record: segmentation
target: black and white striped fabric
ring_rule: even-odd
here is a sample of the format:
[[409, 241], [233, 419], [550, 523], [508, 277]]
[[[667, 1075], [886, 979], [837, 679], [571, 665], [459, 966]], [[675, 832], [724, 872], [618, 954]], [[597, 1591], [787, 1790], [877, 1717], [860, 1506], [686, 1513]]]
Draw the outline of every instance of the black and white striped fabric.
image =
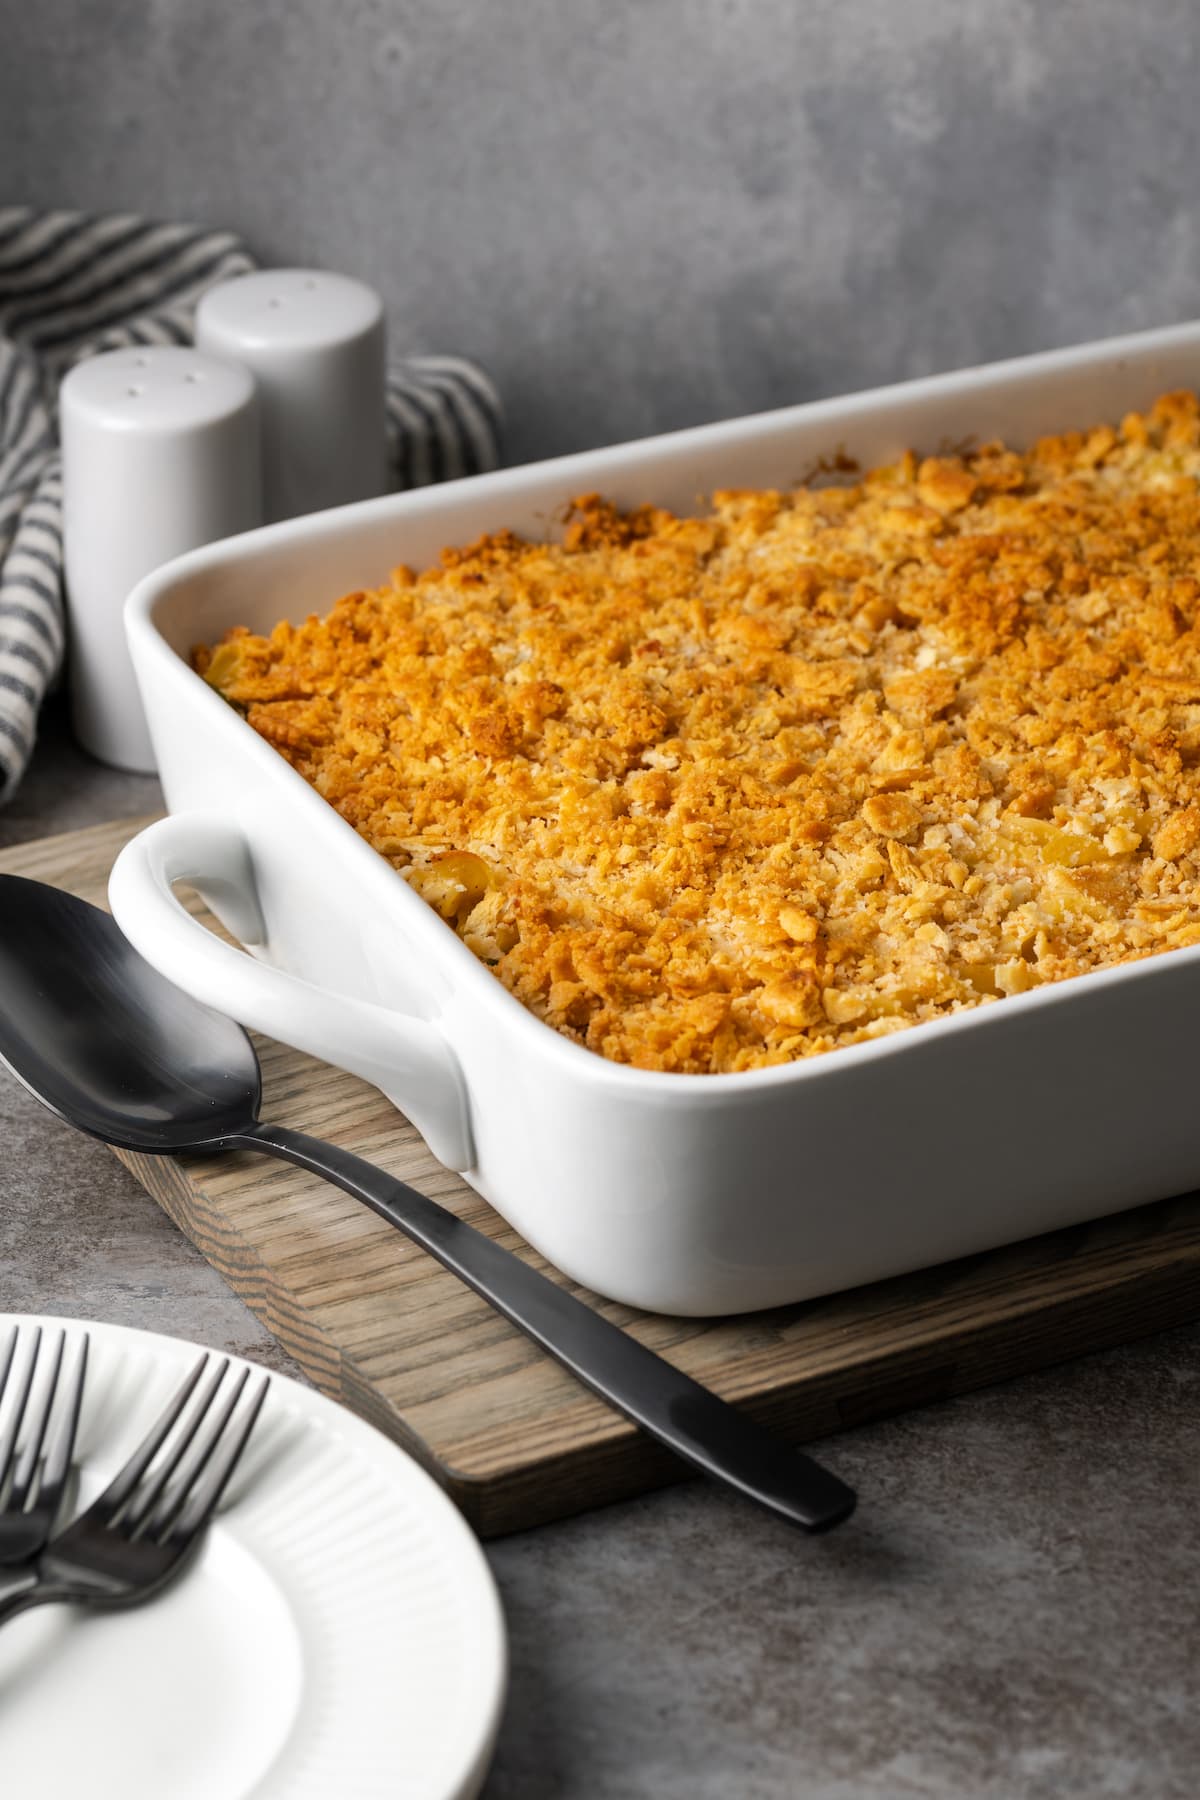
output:
[[[60, 460], [55, 423], [58, 382], [76, 362], [97, 352], [136, 345], [191, 343], [194, 306], [209, 286], [257, 266], [234, 235], [187, 225], [155, 224], [136, 217], [0, 207], [0, 804], [11, 797], [32, 752], [40, 701], [57, 676], [64, 653]], [[425, 355], [394, 360], [388, 375], [388, 426], [395, 484], [402, 489], [481, 472], [498, 462], [500, 410], [494, 385], [475, 364], [453, 356]]]

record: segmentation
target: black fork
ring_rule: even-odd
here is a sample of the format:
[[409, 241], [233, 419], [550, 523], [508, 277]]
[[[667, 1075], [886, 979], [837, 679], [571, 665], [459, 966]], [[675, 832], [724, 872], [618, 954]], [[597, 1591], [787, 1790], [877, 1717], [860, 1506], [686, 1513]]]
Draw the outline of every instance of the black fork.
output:
[[229, 1358], [213, 1361], [207, 1353], [198, 1361], [139, 1447], [98, 1498], [50, 1542], [22, 1586], [0, 1601], [0, 1623], [31, 1607], [52, 1602], [74, 1602], [112, 1607], [137, 1603], [157, 1592], [176, 1574], [201, 1539], [246, 1446], [270, 1382], [265, 1373], [250, 1385], [251, 1370], [244, 1366], [226, 1382]]
[[14, 1324], [0, 1341], [0, 1519], [0, 1586], [6, 1568], [27, 1563], [43, 1550], [55, 1525], [70, 1469], [87, 1364], [88, 1338], [82, 1334], [64, 1378], [66, 1332], [60, 1328], [49, 1338], [40, 1325], [26, 1335]]

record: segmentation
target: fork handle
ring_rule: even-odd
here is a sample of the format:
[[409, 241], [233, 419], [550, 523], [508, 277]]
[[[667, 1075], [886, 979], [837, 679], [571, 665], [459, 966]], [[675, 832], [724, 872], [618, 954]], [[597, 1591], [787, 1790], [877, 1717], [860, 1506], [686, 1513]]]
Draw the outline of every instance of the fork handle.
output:
[[28, 1586], [14, 1592], [6, 1591], [0, 1599], [0, 1627], [9, 1620], [36, 1607], [53, 1603], [89, 1605], [95, 1607], [107, 1604], [114, 1607], [120, 1603], [120, 1597], [111, 1597], [98, 1592], [95, 1587], [82, 1584], [77, 1587], [32, 1575], [28, 1579]]
[[830, 1528], [850, 1516], [856, 1492], [809, 1457], [787, 1445], [497, 1243], [421, 1193], [346, 1150], [293, 1130], [259, 1122], [221, 1141], [230, 1148], [252, 1149], [276, 1156], [327, 1178], [393, 1224], [460, 1278], [604, 1400], [689, 1463], [811, 1532]]
[[0, 1625], [24, 1612], [41, 1605], [57, 1601], [67, 1601], [72, 1597], [70, 1593], [58, 1587], [40, 1581], [35, 1573], [24, 1578], [24, 1585], [11, 1589], [6, 1588], [0, 1595]]

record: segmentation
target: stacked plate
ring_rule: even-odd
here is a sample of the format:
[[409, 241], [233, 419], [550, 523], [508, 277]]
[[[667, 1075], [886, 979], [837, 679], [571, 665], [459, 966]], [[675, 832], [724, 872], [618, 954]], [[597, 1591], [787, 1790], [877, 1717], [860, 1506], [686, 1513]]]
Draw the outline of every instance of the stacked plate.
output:
[[[480, 1547], [456, 1510], [428, 1475], [383, 1436], [326, 1398], [275, 1375], [255, 1434], [197, 1557], [177, 1582], [149, 1604], [114, 1614], [53, 1605], [17, 1617], [0, 1630], [0, 1767], [13, 1794], [87, 1794], [90, 1800], [299, 1800], [469, 1800], [482, 1785], [499, 1720], [505, 1684], [505, 1634], [497, 1595]], [[196, 1345], [115, 1326], [87, 1323], [91, 1351], [76, 1457], [83, 1470], [77, 1504], [86, 1505], [122, 1463], [196, 1358]], [[81, 1327], [81, 1321], [23, 1319], [22, 1323]]]

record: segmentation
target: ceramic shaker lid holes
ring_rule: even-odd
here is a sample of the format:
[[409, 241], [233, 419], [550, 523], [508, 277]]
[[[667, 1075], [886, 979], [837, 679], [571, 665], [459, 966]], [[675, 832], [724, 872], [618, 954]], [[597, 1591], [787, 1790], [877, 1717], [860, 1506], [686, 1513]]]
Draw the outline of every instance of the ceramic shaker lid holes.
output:
[[202, 297], [196, 315], [196, 342], [203, 352], [241, 364], [251, 370], [258, 386], [263, 420], [263, 467], [265, 516], [272, 521], [381, 495], [387, 487], [385, 394], [386, 338], [382, 301], [370, 287], [349, 277], [322, 270], [260, 270], [217, 285]]
[[101, 760], [127, 770], [152, 773], [156, 764], [126, 643], [122, 616], [125, 600], [143, 576], [183, 552], [254, 527], [262, 521], [258, 406], [253, 378], [246, 370], [184, 348], [151, 346], [116, 350], [86, 359], [69, 372], [60, 389], [60, 425], [63, 460], [64, 568], [69, 630], [69, 676], [75, 732], [84, 747]]

